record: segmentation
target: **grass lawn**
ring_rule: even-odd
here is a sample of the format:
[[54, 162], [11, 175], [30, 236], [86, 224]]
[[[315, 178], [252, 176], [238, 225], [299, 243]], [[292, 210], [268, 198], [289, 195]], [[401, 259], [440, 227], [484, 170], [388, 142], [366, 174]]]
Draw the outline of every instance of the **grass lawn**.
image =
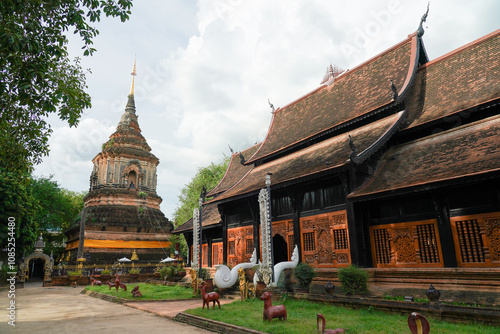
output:
[[[140, 283], [133, 283], [131, 284], [127, 284], [127, 292], [120, 289], [116, 292], [116, 288], [109, 289], [108, 285], [96, 286], [90, 286], [85, 289], [87, 290], [122, 298], [133, 300], [150, 300], [173, 299], [184, 299], [193, 298], [192, 288], [179, 286], [168, 286]], [[137, 284], [143, 296], [141, 297], [132, 297], [131, 291]]]
[[[288, 299], [282, 304], [286, 305], [288, 320], [284, 322], [274, 318], [271, 323], [264, 322], [262, 318], [263, 310], [263, 301], [256, 299], [249, 299], [242, 302], [238, 301], [222, 306], [221, 310], [216, 309], [207, 311], [200, 308], [187, 310], [186, 313], [253, 329], [272, 334], [285, 333], [290, 334], [309, 333], [316, 333], [316, 314], [321, 313], [325, 316], [327, 329], [344, 328], [349, 329], [345, 332], [350, 334], [359, 333], [368, 333], [399, 334], [410, 333], [407, 323], [407, 315], [387, 314], [383, 312], [370, 309], [355, 310], [341, 307], [337, 307], [330, 304], [317, 303], [303, 300]], [[433, 319], [429, 317], [427, 319], [430, 323], [431, 333], [448, 334], [466, 333], [471, 334], [500, 334], [500, 328], [477, 324], [456, 324]], [[283, 302], [272, 302], [276, 305]]]

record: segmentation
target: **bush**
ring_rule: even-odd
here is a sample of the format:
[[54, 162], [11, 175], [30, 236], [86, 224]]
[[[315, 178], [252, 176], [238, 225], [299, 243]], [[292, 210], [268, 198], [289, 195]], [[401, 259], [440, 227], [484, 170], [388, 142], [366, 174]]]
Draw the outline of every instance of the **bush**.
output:
[[139, 274], [141, 270], [141, 268], [133, 268], [129, 270], [129, 274]]
[[299, 263], [294, 269], [294, 275], [299, 284], [300, 289], [301, 288], [308, 288], [313, 279], [315, 275], [315, 272], [313, 268], [309, 265], [305, 263]]
[[361, 269], [355, 266], [351, 265], [345, 268], [339, 269], [338, 273], [338, 277], [341, 283], [341, 290], [346, 294], [366, 294], [368, 291], [367, 283], [368, 279], [368, 273]]
[[166, 266], [162, 268], [161, 268], [159, 272], [162, 279], [168, 278], [172, 278], [174, 276], [175, 272], [175, 268], [172, 266]]
[[68, 271], [68, 275], [71, 276], [80, 276], [82, 275], [82, 271]]

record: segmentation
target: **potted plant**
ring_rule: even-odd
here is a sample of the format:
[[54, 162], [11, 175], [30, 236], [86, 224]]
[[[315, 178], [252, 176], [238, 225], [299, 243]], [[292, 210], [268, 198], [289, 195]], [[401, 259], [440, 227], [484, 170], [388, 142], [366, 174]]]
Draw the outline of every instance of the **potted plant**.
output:
[[133, 280], [137, 280], [137, 279], [139, 276], [141, 269], [139, 268], [131, 268], [129, 271], [129, 275], [132, 281]]
[[110, 279], [110, 277], [111, 273], [109, 269], [105, 268], [107, 269], [102, 270], [101, 273], [101, 281], [104, 283]]
[[76, 285], [76, 282], [80, 279], [82, 272], [80, 271], [68, 271], [68, 276], [70, 283]]
[[310, 285], [315, 275], [315, 272], [313, 268], [309, 265], [305, 263], [299, 263], [294, 269], [294, 275], [298, 283], [298, 289], [295, 290], [298, 292], [305, 292], [307, 293], [309, 289], [309, 285]]
[[254, 266], [255, 275], [257, 276], [257, 284], [255, 287], [255, 295], [258, 299], [261, 296], [266, 288], [266, 284], [265, 284], [262, 271], [260, 269], [260, 265], [255, 265], [257, 266]]
[[213, 290], [213, 280], [210, 276], [210, 272], [205, 268], [202, 268], [201, 271], [201, 278], [204, 282], [206, 286], [206, 292], [214, 291]]
[[186, 270], [182, 267], [183, 266], [179, 264], [177, 267], [177, 275], [181, 277], [187, 276], [186, 275]]

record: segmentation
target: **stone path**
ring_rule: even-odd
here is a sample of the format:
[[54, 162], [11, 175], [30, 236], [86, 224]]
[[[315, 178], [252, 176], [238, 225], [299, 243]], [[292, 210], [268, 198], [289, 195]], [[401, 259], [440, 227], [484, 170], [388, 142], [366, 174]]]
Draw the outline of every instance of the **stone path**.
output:
[[186, 309], [200, 306], [201, 300], [181, 302], [130, 303], [132, 307], [109, 302], [88, 296], [80, 293], [83, 288], [59, 287], [28, 287], [30, 288], [17, 289], [15, 293], [16, 317], [16, 327], [8, 326], [7, 309], [9, 304], [8, 291], [4, 288], [0, 289], [0, 333], [74, 334], [81, 333], [145, 333], [149, 334], [160, 333], [188, 334], [192, 333], [203, 334], [214, 333], [209, 331], [174, 321], [164, 317], [159, 317], [147, 312], [173, 317], [179, 312]]

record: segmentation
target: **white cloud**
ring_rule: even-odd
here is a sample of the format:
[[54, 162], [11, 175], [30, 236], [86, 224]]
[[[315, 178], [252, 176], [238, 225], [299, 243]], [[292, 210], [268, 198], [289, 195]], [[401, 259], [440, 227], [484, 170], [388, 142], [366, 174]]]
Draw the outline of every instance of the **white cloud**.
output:
[[[123, 24], [109, 19], [103, 20], [95, 46], [98, 51], [94, 57], [84, 59], [83, 67], [92, 67], [93, 73], [88, 76], [89, 90], [93, 98], [93, 108], [85, 115], [78, 129], [56, 126], [50, 142], [52, 155], [37, 169], [37, 173], [53, 173], [62, 186], [75, 190], [88, 189], [88, 178], [92, 169], [90, 160], [101, 150], [100, 145], [113, 133], [126, 104], [133, 58], [137, 54], [137, 75], [135, 83], [136, 108], [143, 134], [160, 160], [158, 171], [158, 194], [163, 197], [162, 209], [169, 218], [174, 210], [180, 188], [193, 177], [197, 169], [221, 158], [223, 153], [229, 154], [228, 143], [238, 152], [265, 138], [271, 117], [267, 98], [277, 107], [282, 107], [317, 87], [330, 61], [346, 69], [353, 67], [397, 43], [416, 30], [427, 5], [427, 1], [409, 2], [400, 0], [344, 2], [340, 3], [323, 0], [284, 1], [272, 0], [201, 0], [196, 3], [181, 1], [148, 0], [135, 2], [131, 21]], [[500, 4], [493, 0], [484, 0], [479, 2], [443, 0], [431, 3], [424, 40], [429, 57], [433, 59], [497, 29]]]

